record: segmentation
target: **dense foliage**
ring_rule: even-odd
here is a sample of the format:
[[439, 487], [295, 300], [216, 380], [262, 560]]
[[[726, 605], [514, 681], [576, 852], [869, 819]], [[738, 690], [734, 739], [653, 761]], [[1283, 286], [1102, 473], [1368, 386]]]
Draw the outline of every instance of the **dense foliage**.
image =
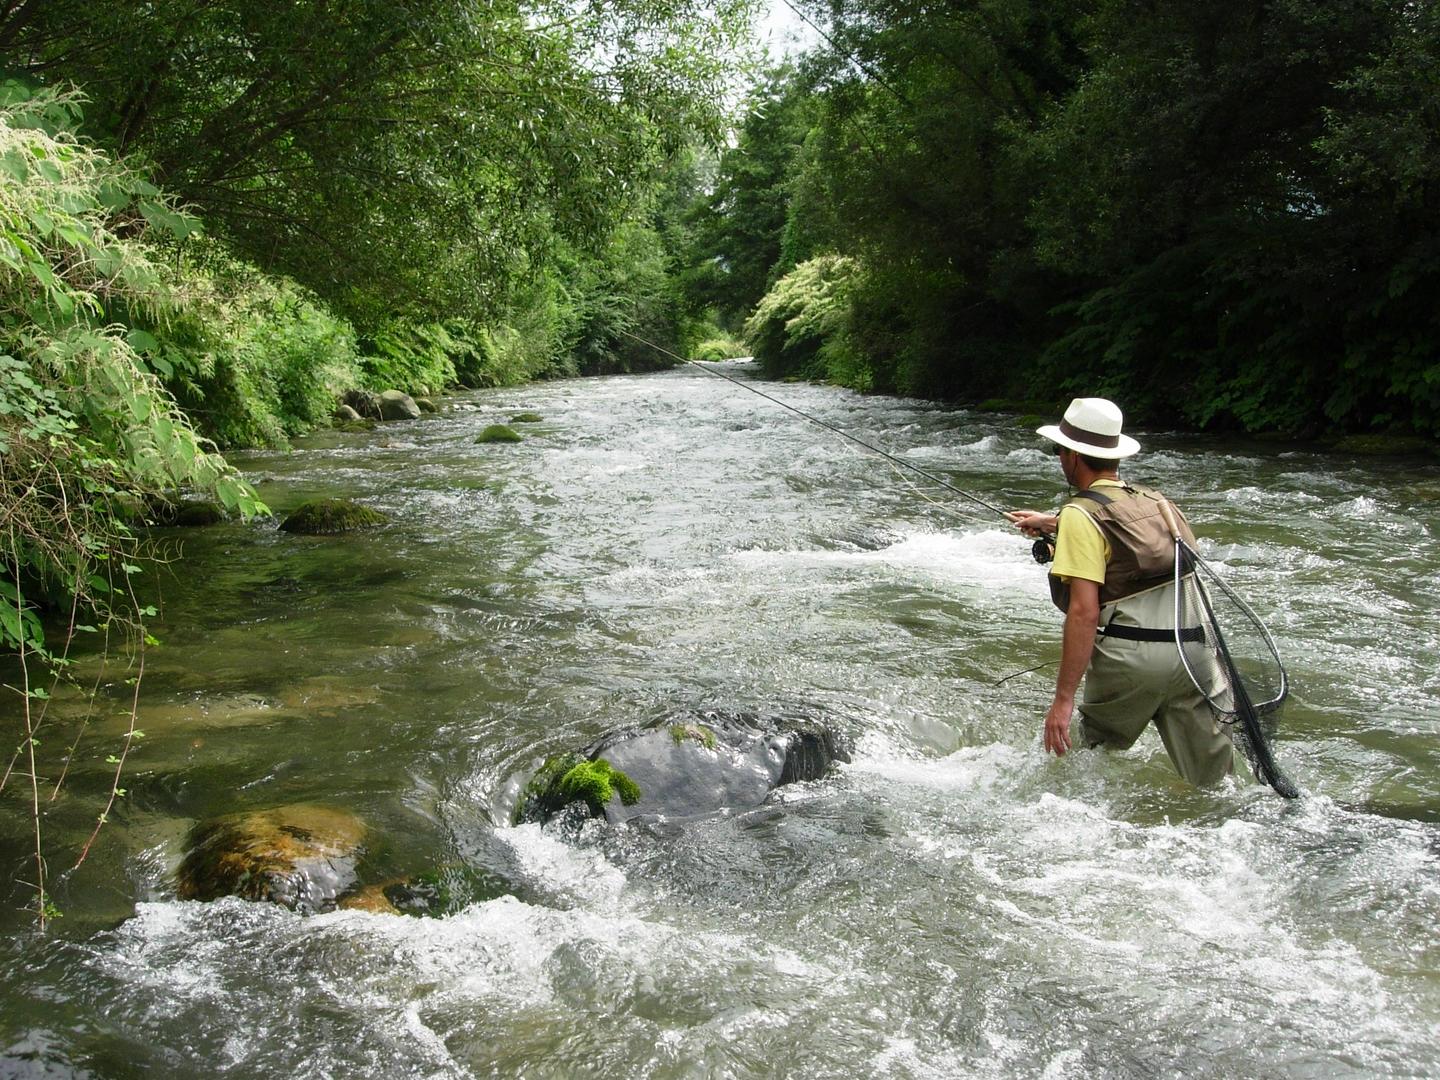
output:
[[[736, 146], [721, 160], [717, 189], [702, 217], [722, 259], [696, 257], [697, 292], [719, 304], [750, 305], [759, 280], [772, 287], [800, 261], [828, 251], [856, 261], [846, 319], [829, 318], [843, 340], [826, 372], [849, 385], [961, 399], [1001, 396], [1062, 400], [1073, 392], [1112, 393], [1134, 413], [1171, 423], [1287, 430], [1390, 429], [1440, 435], [1440, 15], [1436, 6], [1364, 0], [1261, 0], [1237, 5], [975, 0], [939, 7], [910, 0], [817, 0], [808, 7], [829, 26], [830, 42], [764, 88]], [[814, 374], [814, 355], [770, 353], [763, 335], [753, 344], [774, 369]]]
[[147, 184], [69, 134], [75, 111], [74, 99], [48, 92], [32, 98], [24, 88], [9, 83], [0, 112], [0, 370], [0, 518], [4, 523], [5, 604], [0, 606], [0, 646], [44, 648], [41, 626], [24, 597], [34, 585], [86, 607], [112, 607], [100, 598], [120, 591], [118, 556], [132, 554], [137, 544], [126, 521], [143, 513], [144, 500], [184, 486], [212, 493], [228, 507], [250, 514], [261, 509], [250, 488], [199, 437], [155, 372], [167, 362], [150, 348], [155, 340], [116, 321], [120, 313], [156, 325], [184, 316], [189, 300], [149, 239], [156, 230], [186, 231], [194, 226]]
[[713, 5], [687, 0], [625, 0], [601, 4], [457, 0], [303, 0], [281, 5], [249, 2], [35, 0], [7, 7], [0, 34], [14, 67], [39, 80], [77, 82], [93, 100], [88, 128], [117, 155], [143, 155], [161, 186], [202, 210], [209, 229], [250, 261], [303, 283], [338, 311], [366, 325], [403, 311], [435, 318], [494, 314], [557, 243], [599, 244], [632, 203], [659, 156], [699, 131], [719, 132], [722, 83], [738, 29], [735, 0]]

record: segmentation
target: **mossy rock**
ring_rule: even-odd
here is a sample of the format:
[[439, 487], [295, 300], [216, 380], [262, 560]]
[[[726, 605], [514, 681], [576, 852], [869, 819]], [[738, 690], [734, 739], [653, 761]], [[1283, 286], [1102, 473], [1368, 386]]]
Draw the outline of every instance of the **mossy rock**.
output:
[[304, 503], [291, 512], [279, 527], [283, 531], [306, 535], [322, 535], [333, 534], [385, 524], [389, 520], [386, 515], [348, 500], [340, 499], [323, 499]]
[[544, 418], [542, 415], [534, 412], [522, 412], [511, 416], [509, 422], [513, 424], [517, 423], [524, 424], [533, 424], [542, 422]]
[[1437, 443], [1419, 436], [1388, 434], [1356, 434], [1343, 437], [1333, 445], [1336, 452], [1367, 456], [1435, 455], [1437, 449]]
[[187, 501], [178, 505], [172, 524], [178, 527], [201, 527], [214, 525], [226, 521], [228, 516], [223, 508], [217, 503], [206, 501]]
[[372, 884], [348, 894], [338, 902], [337, 907], [342, 910], [356, 910], [379, 915], [402, 915], [401, 911], [388, 896], [386, 884]]
[[624, 773], [615, 769], [603, 758], [591, 759], [571, 753], [550, 757], [523, 789], [512, 813], [512, 824], [547, 821], [566, 806], [576, 803], [583, 804], [591, 817], [603, 816], [606, 805], [618, 796], [622, 805], [631, 806], [640, 799], [639, 787]]
[[624, 773], [615, 769], [604, 758], [576, 763], [561, 776], [556, 785], [556, 791], [568, 801], [583, 801], [595, 816], [602, 814], [606, 804], [618, 796], [622, 804], [628, 806], [634, 805], [640, 798], [639, 787]]
[[219, 504], [206, 500], [173, 500], [158, 498], [144, 503], [143, 520], [148, 524], [170, 527], [203, 527], [217, 524], [227, 520], [228, 516]]
[[439, 412], [438, 407], [431, 398], [424, 396], [414, 398], [415, 403], [422, 413], [427, 413], [431, 414]]
[[377, 422], [371, 419], [362, 418], [354, 420], [338, 420], [332, 421], [332, 430], [349, 433], [356, 433], [374, 431]]
[[315, 805], [300, 804], [228, 816], [203, 823], [192, 830], [177, 877], [177, 891], [181, 899], [211, 900], [226, 896], [276, 903], [301, 912], [329, 911], [337, 906], [338, 899], [356, 885], [356, 868], [366, 831], [364, 824], [346, 811]]
[[497, 443], [517, 443], [523, 441], [521, 435], [506, 424], [495, 424], [487, 427], [479, 434], [475, 440], [476, 444]]
[[779, 785], [821, 779], [836, 761], [849, 761], [847, 741], [828, 727], [807, 717], [766, 717], [706, 710], [612, 733], [580, 751], [549, 758], [522, 791], [511, 818], [514, 823], [568, 820], [574, 810], [618, 825], [634, 819], [683, 821], [718, 813], [744, 811], [762, 804]]

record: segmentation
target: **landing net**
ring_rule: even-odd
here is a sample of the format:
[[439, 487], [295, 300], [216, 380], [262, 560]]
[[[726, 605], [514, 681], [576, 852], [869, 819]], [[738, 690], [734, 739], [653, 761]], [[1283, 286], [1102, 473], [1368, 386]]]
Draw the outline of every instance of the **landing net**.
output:
[[1176, 639], [1183, 664], [1221, 723], [1231, 725], [1233, 738], [1246, 757], [1257, 779], [1287, 798], [1297, 798], [1300, 792], [1278, 767], [1270, 744], [1280, 709], [1288, 694], [1288, 679], [1271, 634], [1248, 604], [1182, 539], [1176, 538]]

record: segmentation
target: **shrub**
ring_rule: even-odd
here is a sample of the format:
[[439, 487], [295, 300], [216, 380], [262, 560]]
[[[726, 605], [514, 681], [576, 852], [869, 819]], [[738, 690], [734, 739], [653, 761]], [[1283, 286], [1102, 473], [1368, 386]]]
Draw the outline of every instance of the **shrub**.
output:
[[868, 370], [852, 342], [849, 328], [850, 296], [862, 273], [854, 259], [828, 254], [802, 263], [775, 284], [744, 325], [744, 336], [766, 373], [774, 378], [790, 375], [835, 381], [862, 391], [871, 389]]
[[690, 359], [701, 361], [718, 361], [749, 356], [749, 350], [743, 342], [728, 335], [722, 335], [702, 340], [691, 352]]

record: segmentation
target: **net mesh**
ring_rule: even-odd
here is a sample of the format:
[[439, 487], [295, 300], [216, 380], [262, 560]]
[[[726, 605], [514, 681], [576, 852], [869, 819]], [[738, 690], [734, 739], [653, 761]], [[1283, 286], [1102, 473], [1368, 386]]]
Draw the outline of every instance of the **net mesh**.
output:
[[1183, 664], [1221, 722], [1231, 725], [1233, 738], [1246, 757], [1257, 779], [1289, 799], [1300, 793], [1275, 762], [1271, 741], [1280, 709], [1288, 693], [1288, 680], [1273, 639], [1257, 615], [1187, 543], [1176, 539], [1176, 614], [1177, 642]]

